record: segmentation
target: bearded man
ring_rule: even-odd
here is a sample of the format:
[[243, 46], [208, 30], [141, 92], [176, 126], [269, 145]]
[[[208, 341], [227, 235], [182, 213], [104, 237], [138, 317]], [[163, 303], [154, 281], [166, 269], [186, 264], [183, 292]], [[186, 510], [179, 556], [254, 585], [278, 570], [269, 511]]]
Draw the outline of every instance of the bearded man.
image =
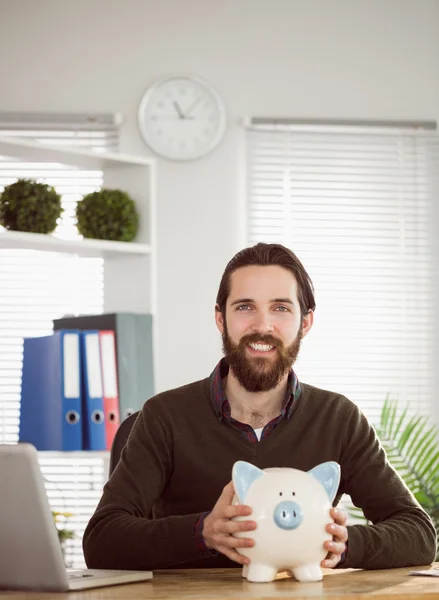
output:
[[[219, 288], [215, 310], [216, 325], [222, 335], [224, 356], [209, 378], [158, 395], [147, 401], [138, 416], [118, 464], [105, 487], [102, 498], [84, 534], [83, 547], [88, 568], [133, 569], [236, 567], [250, 562], [238, 549], [254, 545], [251, 537], [235, 537], [233, 533], [254, 530], [257, 525], [253, 520], [235, 521], [234, 517], [252, 514], [249, 506], [232, 504], [234, 491], [230, 478], [233, 463], [244, 459], [260, 468], [289, 467], [308, 471], [322, 462], [337, 461], [341, 468], [341, 478], [327, 530], [333, 537], [323, 545], [327, 552], [321, 567], [378, 569], [430, 564], [436, 557], [436, 533], [431, 521], [388, 462], [373, 428], [355, 404], [339, 394], [319, 389], [299, 381], [292, 367], [298, 355], [301, 341], [312, 328], [315, 305], [313, 285], [301, 262], [292, 251], [281, 245], [260, 243], [236, 254], [226, 267]], [[371, 525], [346, 525], [346, 513], [336, 508], [343, 493], [349, 494], [356, 505], [362, 508]]]

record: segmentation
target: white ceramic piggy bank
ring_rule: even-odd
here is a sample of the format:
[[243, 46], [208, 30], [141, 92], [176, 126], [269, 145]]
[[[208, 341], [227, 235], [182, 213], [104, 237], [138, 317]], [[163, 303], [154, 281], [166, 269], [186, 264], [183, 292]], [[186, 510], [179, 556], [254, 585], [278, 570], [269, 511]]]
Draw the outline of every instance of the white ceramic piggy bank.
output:
[[268, 582], [275, 579], [278, 571], [291, 571], [297, 580], [303, 582], [319, 581], [323, 577], [320, 565], [327, 553], [323, 546], [324, 541], [329, 540], [333, 537], [326, 531], [326, 525], [332, 521], [329, 512], [340, 482], [340, 466], [335, 462], [325, 462], [307, 472], [290, 468], [273, 468], [262, 470], [247, 462], [239, 461], [233, 465], [232, 478], [236, 494], [234, 503], [245, 504], [252, 508], [252, 514], [247, 517], [238, 517], [237, 520], [253, 520], [258, 524], [254, 531], [240, 532], [234, 535], [254, 539], [255, 543], [252, 548], [238, 548], [240, 553], [250, 558], [251, 564], [243, 567], [243, 576], [253, 582]]

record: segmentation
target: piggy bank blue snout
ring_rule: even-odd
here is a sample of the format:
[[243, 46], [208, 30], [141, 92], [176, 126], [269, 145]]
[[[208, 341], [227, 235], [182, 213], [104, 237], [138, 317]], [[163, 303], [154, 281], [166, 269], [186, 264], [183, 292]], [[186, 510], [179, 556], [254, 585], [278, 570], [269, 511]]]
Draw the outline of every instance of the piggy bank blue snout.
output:
[[273, 517], [276, 524], [279, 528], [287, 530], [293, 530], [299, 527], [303, 519], [302, 512], [300, 505], [292, 501], [283, 501], [276, 506]]

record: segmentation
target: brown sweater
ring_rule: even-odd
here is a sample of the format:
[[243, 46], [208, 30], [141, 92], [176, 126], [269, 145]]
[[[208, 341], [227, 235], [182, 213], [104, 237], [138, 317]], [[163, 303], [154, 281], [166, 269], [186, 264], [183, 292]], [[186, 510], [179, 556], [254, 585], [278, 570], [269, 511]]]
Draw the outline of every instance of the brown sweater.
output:
[[84, 534], [83, 545], [86, 562], [89, 568], [133, 569], [237, 567], [222, 554], [214, 556], [197, 548], [194, 536], [194, 525], [201, 513], [211, 510], [231, 476], [232, 465], [238, 460], [245, 460], [259, 467], [289, 467], [308, 470], [320, 463], [331, 460], [341, 465], [341, 482], [334, 504], [338, 502], [343, 493], [348, 493], [373, 524], [349, 526], [349, 548], [343, 567], [374, 569], [430, 564], [436, 555], [436, 534], [431, 521], [390, 465], [373, 429], [357, 406], [342, 396], [301, 383], [302, 392], [289, 419], [283, 419], [272, 433], [258, 443], [251, 443], [216, 415], [211, 401], [209, 378], [159, 395], [145, 404], [135, 423], [119, 463], [104, 489], [103, 496]]

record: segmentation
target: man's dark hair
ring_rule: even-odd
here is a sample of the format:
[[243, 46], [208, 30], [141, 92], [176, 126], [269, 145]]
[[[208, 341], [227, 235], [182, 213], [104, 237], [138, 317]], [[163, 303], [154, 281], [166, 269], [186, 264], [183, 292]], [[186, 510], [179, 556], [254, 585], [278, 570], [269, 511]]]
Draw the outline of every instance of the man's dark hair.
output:
[[311, 279], [305, 269], [301, 262], [291, 250], [280, 244], [275, 244], [259, 243], [255, 245], [244, 249], [237, 253], [229, 262], [226, 267], [221, 280], [216, 301], [218, 309], [225, 315], [226, 304], [230, 291], [230, 281], [232, 273], [238, 269], [247, 266], [270, 266], [274, 265], [282, 267], [292, 272], [296, 279], [298, 287], [298, 298], [301, 310], [301, 315], [302, 319], [310, 310], [315, 311], [314, 289]]

